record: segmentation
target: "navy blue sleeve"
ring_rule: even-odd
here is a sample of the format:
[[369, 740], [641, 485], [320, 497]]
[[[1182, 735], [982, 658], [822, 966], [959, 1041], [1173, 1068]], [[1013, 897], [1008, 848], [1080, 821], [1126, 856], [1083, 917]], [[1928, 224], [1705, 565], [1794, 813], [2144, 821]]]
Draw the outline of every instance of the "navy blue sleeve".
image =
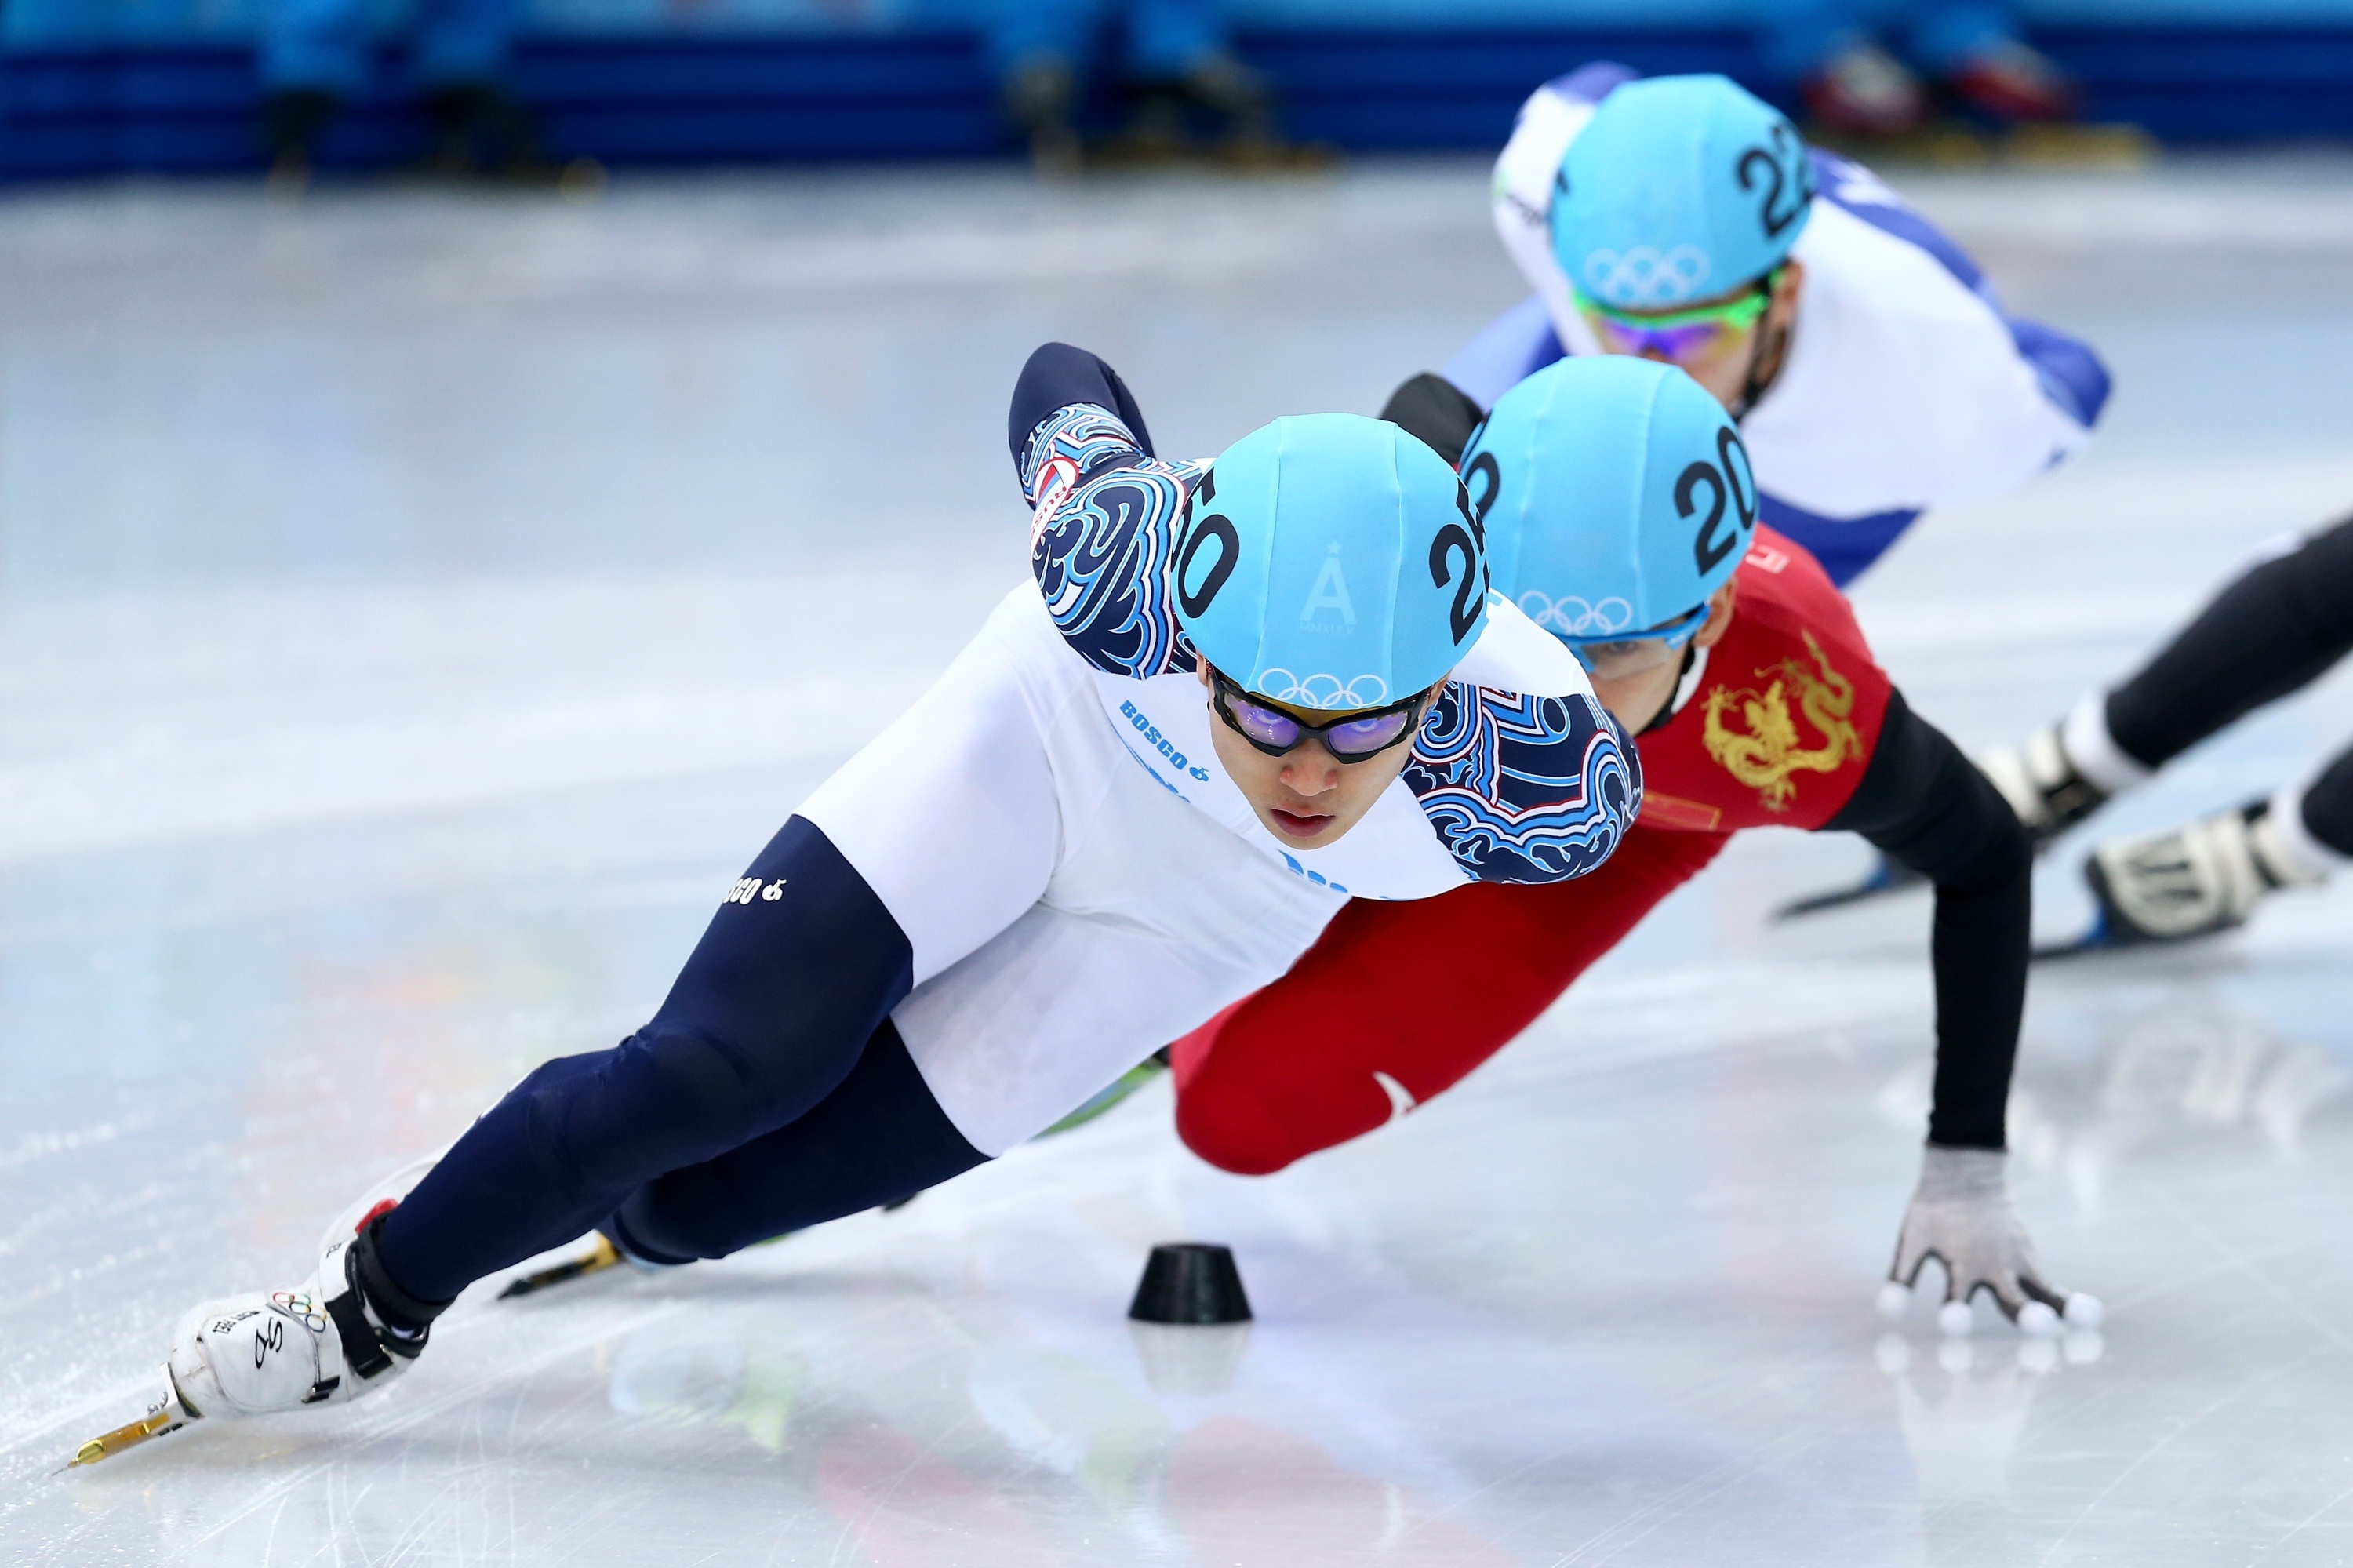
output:
[[1567, 880], [1595, 870], [1611, 854], [1641, 812], [1642, 784], [1638, 748], [1599, 702], [1588, 696], [1546, 697], [1493, 691], [1449, 681], [1426, 718], [1402, 777], [1440, 838], [1464, 871], [1480, 881], [1539, 884]]
[[2096, 423], [2111, 390], [2111, 376], [2095, 352], [2086, 344], [2046, 325], [2004, 313], [2003, 317], [2021, 356], [2031, 367], [2045, 396], [2087, 430]]
[[1166, 568], [1199, 470], [1156, 460], [1134, 398], [1111, 367], [1097, 356], [1066, 344], [1050, 342], [1033, 353], [1017, 385], [1008, 418], [1008, 439], [1025, 497], [1032, 504], [1031, 567], [1047, 606], [1064, 639], [1095, 669], [1145, 679], [1194, 667], [1194, 658], [1177, 623]]
[[1017, 470], [1026, 473], [1032, 438], [1042, 424], [1061, 409], [1080, 404], [1100, 408], [1116, 416], [1145, 456], [1155, 456], [1153, 444], [1139, 408], [1116, 372], [1097, 355], [1065, 344], [1051, 341], [1033, 352], [1017, 381], [1008, 413], [1008, 445]]

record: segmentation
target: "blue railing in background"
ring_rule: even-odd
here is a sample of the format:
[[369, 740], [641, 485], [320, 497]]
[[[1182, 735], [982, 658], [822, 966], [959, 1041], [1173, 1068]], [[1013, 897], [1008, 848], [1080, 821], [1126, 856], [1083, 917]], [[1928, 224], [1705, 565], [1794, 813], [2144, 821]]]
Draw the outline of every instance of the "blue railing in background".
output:
[[[537, 38], [524, 45], [515, 70], [519, 93], [541, 113], [551, 153], [623, 164], [983, 155], [1007, 148], [976, 42], [965, 32], [928, 26], [895, 32], [621, 35]], [[1242, 33], [1240, 47], [1281, 86], [1293, 133], [1356, 149], [1476, 148], [1498, 145], [1531, 85], [1592, 58], [1618, 58], [1646, 71], [1717, 69], [1754, 81], [1754, 59], [1745, 30], [1715, 26], [1627, 28], [1262, 27]], [[259, 96], [248, 49], [232, 43], [23, 48], [0, 56], [0, 176], [47, 179], [124, 172], [218, 172], [261, 166], [251, 122]], [[2136, 122], [2173, 142], [2353, 136], [2353, 21], [2291, 26], [2076, 26], [2039, 28], [2036, 40], [2082, 79], [2092, 119]], [[375, 88], [331, 129], [320, 153], [325, 166], [381, 166], [415, 154], [424, 131], [390, 56]]]

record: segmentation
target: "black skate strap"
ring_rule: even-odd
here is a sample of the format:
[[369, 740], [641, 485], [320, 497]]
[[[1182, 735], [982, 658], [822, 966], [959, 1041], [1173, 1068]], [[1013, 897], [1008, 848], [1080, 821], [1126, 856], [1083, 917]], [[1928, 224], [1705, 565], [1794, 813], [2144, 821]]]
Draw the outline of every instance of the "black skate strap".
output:
[[373, 1324], [368, 1321], [356, 1286], [347, 1285], [347, 1288], [326, 1301], [326, 1309], [338, 1332], [347, 1367], [362, 1381], [371, 1380], [389, 1368], [392, 1362]]

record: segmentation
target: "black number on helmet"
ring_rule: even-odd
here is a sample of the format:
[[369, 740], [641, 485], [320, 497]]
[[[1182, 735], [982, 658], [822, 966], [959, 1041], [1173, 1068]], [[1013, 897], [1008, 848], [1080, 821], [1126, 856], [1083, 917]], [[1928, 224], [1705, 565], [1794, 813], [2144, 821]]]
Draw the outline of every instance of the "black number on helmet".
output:
[[1776, 238], [1799, 218], [1810, 194], [1810, 181], [1803, 175], [1793, 184], [1785, 171], [1789, 164], [1800, 162], [1793, 156], [1794, 133], [1785, 122], [1778, 122], [1771, 128], [1772, 147], [1753, 146], [1742, 152], [1736, 164], [1736, 176], [1743, 191], [1755, 190], [1759, 178], [1770, 181], [1760, 200], [1759, 219], [1764, 235], [1768, 240]]
[[1450, 563], [1455, 554], [1461, 556], [1462, 569], [1451, 610], [1451, 621], [1453, 642], [1459, 647], [1477, 620], [1485, 576], [1478, 548], [1469, 532], [1461, 524], [1449, 524], [1433, 540], [1428, 559], [1433, 585], [1441, 588], [1457, 581]]
[[1701, 576], [1712, 571], [1738, 543], [1737, 524], [1718, 538], [1718, 527], [1725, 520], [1728, 491], [1724, 478], [1715, 466], [1703, 460], [1692, 462], [1680, 474], [1673, 493], [1679, 517], [1691, 518], [1697, 509], [1694, 493], [1704, 483], [1710, 493], [1709, 510], [1695, 534], [1693, 555]]
[[1716, 443], [1719, 464], [1731, 487], [1733, 503], [1744, 531], [1752, 528], [1758, 515], [1758, 500], [1753, 472], [1745, 447], [1735, 429], [1727, 425], [1719, 429]]
[[1482, 451], [1472, 461], [1464, 476], [1467, 496], [1469, 485], [1479, 484], [1482, 486], [1475, 495], [1469, 495], [1471, 515], [1476, 534], [1482, 546], [1484, 542], [1483, 524], [1500, 493], [1500, 475], [1498, 461], [1491, 451]]
[[[1187, 615], [1197, 619], [1204, 614], [1236, 568], [1240, 547], [1237, 529], [1223, 514], [1213, 514], [1198, 517], [1180, 551], [1176, 576], [1179, 605]], [[1220, 543], [1219, 553], [1196, 588], [1189, 586], [1195, 563], [1205, 543], [1214, 537]]]

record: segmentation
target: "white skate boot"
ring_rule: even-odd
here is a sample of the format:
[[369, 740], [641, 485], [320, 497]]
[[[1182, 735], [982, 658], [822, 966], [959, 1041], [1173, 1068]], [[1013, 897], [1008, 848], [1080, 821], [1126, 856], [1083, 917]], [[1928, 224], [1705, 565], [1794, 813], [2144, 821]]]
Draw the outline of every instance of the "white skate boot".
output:
[[2063, 725], [2052, 725], [2035, 733], [2022, 746], [1992, 747], [1977, 758], [1978, 765], [2017, 813], [2037, 852], [2104, 804], [2113, 793], [2084, 777], [2065, 747]]
[[2101, 920], [2095, 933], [2108, 947], [2179, 940], [2226, 930], [2244, 924], [2261, 900], [2278, 889], [2318, 884], [2327, 874], [2305, 863], [2273, 819], [2273, 802], [2264, 801], [2200, 820], [2170, 832], [2103, 845], [2084, 865], [2084, 876], [2099, 903]]
[[[317, 1272], [295, 1288], [223, 1298], [192, 1308], [174, 1330], [167, 1370], [172, 1387], [190, 1417], [241, 1417], [348, 1401], [391, 1383], [426, 1346], [429, 1329], [403, 1332], [387, 1325], [376, 1304], [386, 1292], [379, 1280], [362, 1289], [362, 1253], [372, 1245], [372, 1228], [431, 1168], [438, 1155], [405, 1167], [378, 1183], [340, 1216], [323, 1237]], [[426, 1307], [416, 1316], [428, 1319], [433, 1308]]]

